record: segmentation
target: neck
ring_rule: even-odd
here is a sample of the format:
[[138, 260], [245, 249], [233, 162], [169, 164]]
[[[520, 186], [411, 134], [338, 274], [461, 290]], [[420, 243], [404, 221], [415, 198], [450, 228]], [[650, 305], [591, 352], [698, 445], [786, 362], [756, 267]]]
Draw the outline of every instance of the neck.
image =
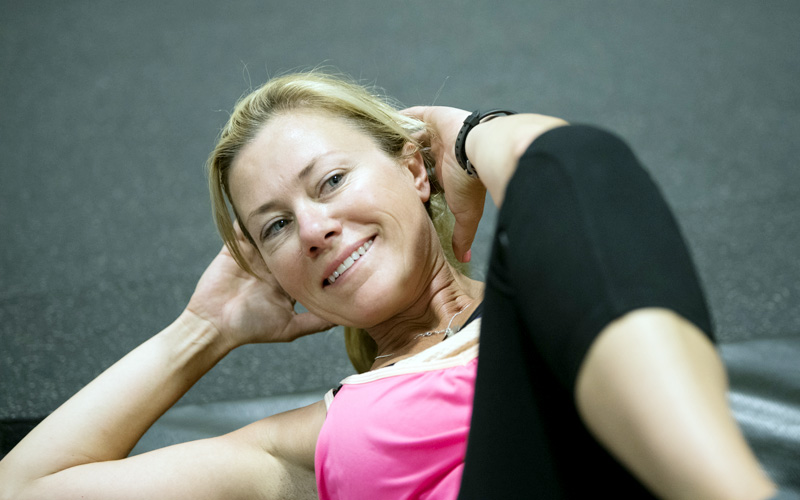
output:
[[456, 271], [447, 263], [443, 261], [434, 272], [432, 278], [407, 309], [386, 321], [367, 330], [378, 345], [378, 356], [374, 368], [387, 365], [417, 353], [443, 340], [445, 332], [424, 336], [419, 335], [429, 332], [444, 330], [449, 326], [454, 330], [465, 322], [481, 301], [483, 292], [483, 284], [462, 275]]

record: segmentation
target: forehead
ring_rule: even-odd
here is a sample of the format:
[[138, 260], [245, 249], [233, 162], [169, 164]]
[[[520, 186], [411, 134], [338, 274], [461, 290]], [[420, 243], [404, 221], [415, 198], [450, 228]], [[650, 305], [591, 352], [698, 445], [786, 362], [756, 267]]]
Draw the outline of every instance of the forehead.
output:
[[356, 128], [346, 120], [326, 113], [307, 111], [297, 111], [276, 116], [261, 128], [253, 139], [243, 147], [232, 164], [232, 175], [236, 176], [236, 171], [254, 167], [260, 170], [267, 169], [272, 171], [272, 175], [292, 174], [306, 166], [312, 159], [332, 153], [360, 151], [376, 147], [372, 139]]
[[344, 119], [325, 113], [306, 111], [296, 111], [276, 116], [264, 125], [250, 142], [242, 148], [232, 164], [228, 179], [231, 195], [237, 208], [246, 211], [248, 205], [259, 201], [254, 199], [254, 186], [258, 187], [259, 197], [269, 194], [273, 195], [297, 182], [298, 175], [311, 164], [341, 155], [379, 151], [373, 140]]

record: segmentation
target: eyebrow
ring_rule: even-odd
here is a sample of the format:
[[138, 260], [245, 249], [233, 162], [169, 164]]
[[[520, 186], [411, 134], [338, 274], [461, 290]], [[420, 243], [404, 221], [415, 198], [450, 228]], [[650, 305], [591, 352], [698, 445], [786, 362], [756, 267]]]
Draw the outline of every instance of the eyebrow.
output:
[[[330, 153], [323, 153], [312, 158], [308, 164], [298, 173], [297, 180], [302, 181], [308, 178], [308, 177], [316, 166], [319, 159]], [[246, 219], [245, 224], [253, 217], [269, 211], [277, 204], [275, 201], [268, 201], [255, 209], [248, 214]]]

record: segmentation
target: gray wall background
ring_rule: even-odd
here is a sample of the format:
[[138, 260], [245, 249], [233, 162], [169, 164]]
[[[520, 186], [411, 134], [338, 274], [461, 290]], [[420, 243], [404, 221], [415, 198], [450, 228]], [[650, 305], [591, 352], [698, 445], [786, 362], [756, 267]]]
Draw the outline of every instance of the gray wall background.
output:
[[[704, 282], [722, 342], [800, 334], [800, 140], [800, 3], [790, 0], [701, 0], [433, 1], [381, 2], [338, 0], [297, 1], [29, 1], [0, 0], [0, 393], [0, 419], [33, 418], [47, 414], [113, 362], [173, 320], [184, 307], [202, 270], [221, 246], [210, 218], [203, 164], [237, 97], [275, 73], [325, 64], [381, 86], [408, 105], [437, 103], [471, 109], [497, 106], [561, 116], [571, 121], [603, 125], [626, 138], [662, 187], [684, 229]], [[186, 395], [184, 402], [222, 401], [329, 387], [351, 372], [338, 330], [288, 344], [248, 346], [233, 353]], [[487, 256], [492, 222], [487, 219], [475, 248], [476, 262]]]

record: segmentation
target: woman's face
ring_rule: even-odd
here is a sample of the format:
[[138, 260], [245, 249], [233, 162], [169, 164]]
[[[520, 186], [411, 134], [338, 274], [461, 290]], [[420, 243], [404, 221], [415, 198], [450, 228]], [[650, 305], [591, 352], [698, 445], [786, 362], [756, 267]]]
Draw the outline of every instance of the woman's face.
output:
[[273, 118], [241, 152], [234, 161], [229, 179], [231, 195], [242, 223], [253, 238], [267, 266], [287, 293], [313, 312], [339, 324], [368, 328], [404, 310], [424, 288], [431, 271], [438, 243], [423, 204], [429, 197], [429, 185], [420, 154], [399, 160], [393, 159], [380, 150], [372, 139], [342, 119], [323, 113], [298, 111]]

